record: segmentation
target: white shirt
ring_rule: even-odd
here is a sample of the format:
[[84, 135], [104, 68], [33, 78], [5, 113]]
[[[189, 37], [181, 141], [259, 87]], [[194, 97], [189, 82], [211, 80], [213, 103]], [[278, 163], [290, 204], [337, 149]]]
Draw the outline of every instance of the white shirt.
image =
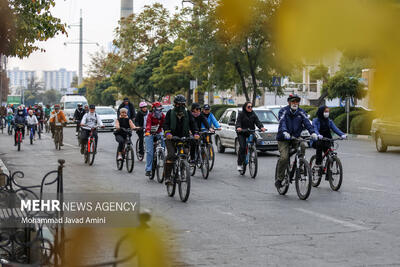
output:
[[100, 127], [103, 126], [102, 122], [100, 118], [94, 111], [94, 113], [90, 113], [90, 112], [84, 115], [82, 119], [81, 124], [85, 125], [87, 126], [82, 126], [83, 129], [90, 130], [95, 127], [98, 126]]
[[26, 118], [27, 118], [27, 124], [30, 125], [34, 125], [38, 124], [38, 121], [35, 115], [30, 116], [29, 114]]

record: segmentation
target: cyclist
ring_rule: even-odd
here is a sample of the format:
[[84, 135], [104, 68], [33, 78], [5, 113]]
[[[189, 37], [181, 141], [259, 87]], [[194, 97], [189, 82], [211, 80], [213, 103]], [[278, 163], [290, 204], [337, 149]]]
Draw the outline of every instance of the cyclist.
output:
[[292, 137], [299, 138], [302, 131], [305, 127], [311, 135], [312, 139], [317, 140], [317, 136], [304, 110], [298, 107], [301, 99], [298, 95], [294, 94], [295, 95], [290, 94], [288, 98], [288, 105], [280, 110], [279, 115], [279, 125], [277, 137], [278, 143], [278, 147], [280, 154], [277, 176], [278, 179], [276, 180], [275, 185], [277, 188], [281, 188], [281, 183], [284, 179], [284, 175], [289, 159], [289, 153], [290, 147], [297, 147], [301, 144], [301, 152], [304, 156], [305, 152], [305, 144], [295, 140], [291, 140]]
[[242, 111], [240, 112], [236, 121], [236, 125], [235, 126], [238, 138], [239, 146], [237, 165], [237, 170], [242, 172], [243, 168], [243, 163], [245, 159], [246, 150], [246, 140], [250, 133], [243, 133], [242, 131], [247, 129], [254, 130], [256, 125], [262, 132], [266, 132], [264, 126], [260, 121], [256, 114], [253, 110], [253, 106], [251, 102], [246, 102], [242, 107]]
[[36, 116], [35, 114], [34, 116], [34, 112], [31, 108], [31, 110], [29, 110], [28, 115], [26, 119], [27, 119], [27, 129], [30, 130], [30, 128], [33, 128], [33, 136], [34, 140], [36, 140], [35, 135], [36, 126], [39, 124], [38, 120]]
[[165, 117], [163, 127], [166, 137], [166, 144], [167, 152], [166, 163], [164, 167], [165, 179], [166, 184], [171, 184], [171, 173], [175, 159], [175, 143], [171, 140], [173, 136], [182, 137], [189, 137], [191, 132], [193, 134], [195, 139], [199, 139], [198, 128], [191, 113], [186, 110], [186, 98], [182, 95], [177, 95], [174, 100], [174, 108], [168, 111]]
[[10, 111], [9, 111], [5, 121], [6, 123], [7, 126], [9, 121], [11, 124], [12, 122], [14, 117], [13, 114], [12, 110]]
[[152, 105], [152, 111], [147, 117], [145, 132], [146, 152], [146, 165], [145, 169], [146, 173], [145, 175], [147, 176], [151, 176], [151, 174], [153, 159], [154, 152], [153, 150], [154, 144], [154, 140], [153, 136], [151, 136], [152, 129], [157, 128], [156, 132], [154, 133], [162, 135], [162, 127], [165, 119], [165, 115], [162, 113], [163, 108], [160, 102], [154, 102]]
[[15, 128], [15, 132], [14, 136], [15, 146], [17, 146], [17, 129], [18, 125], [23, 125], [22, 130], [21, 128], [22, 133], [22, 137], [24, 140], [25, 132], [25, 126], [27, 122], [27, 120], [21, 105], [21, 107], [18, 108], [17, 113], [14, 117], [12, 123], [13, 124]]
[[77, 109], [76, 109], [73, 117], [75, 122], [76, 122], [76, 135], [77, 137], [78, 133], [80, 127], [80, 123], [85, 113], [84, 108], [83, 110], [83, 106], [80, 102], [77, 106]]
[[[203, 124], [204, 125], [204, 129], [209, 129], [207, 130], [212, 131], [214, 130], [210, 128], [207, 118], [201, 113], [201, 108], [199, 104], [197, 103], [193, 103], [191, 107], [191, 112], [195, 122], [198, 129], [202, 129]], [[190, 163], [194, 163], [195, 158], [196, 146], [198, 145], [197, 142], [192, 142], [190, 148], [190, 159], [191, 157]]]
[[[215, 128], [213, 129], [220, 130], [221, 128], [221, 127], [217, 120], [213, 114], [212, 112], [211, 114], [211, 109], [210, 105], [206, 104], [203, 106], [203, 110], [202, 113], [207, 119], [209, 126]], [[204, 129], [205, 127], [202, 123], [202, 127], [200, 128]]]
[[[103, 128], [104, 127], [101, 120], [95, 111], [95, 105], [91, 104], [90, 106], [89, 104], [89, 113], [86, 113], [83, 117], [80, 125], [81, 125], [82, 129], [81, 136], [82, 134], [81, 141], [81, 154], [85, 153], [84, 152], [84, 146], [88, 140], [90, 133], [92, 128], [99, 127]], [[97, 130], [95, 129], [93, 133], [93, 135], [95, 139], [95, 151], [97, 151], [98, 137]]]
[[7, 107], [7, 114], [11, 113], [9, 112], [14, 113], [13, 106], [12, 104], [8, 104]]
[[[118, 160], [122, 160], [123, 159], [122, 154], [123, 149], [126, 138], [128, 134], [131, 134], [121, 129], [135, 129], [136, 127], [132, 121], [127, 115], [128, 111], [125, 107], [120, 109], [119, 117], [116, 121], [115, 126], [116, 127], [116, 131], [114, 132], [115, 138], [118, 143]], [[83, 153], [82, 149], [80, 153]]]
[[137, 133], [139, 140], [139, 153], [142, 157], [144, 154], [144, 130], [146, 127], [146, 122], [148, 114], [149, 113], [147, 109], [147, 103], [143, 101], [139, 103], [139, 107], [140, 109], [137, 113], [135, 119], [135, 124], [136, 126], [142, 128], [138, 130]]
[[51, 118], [50, 117], [51, 111], [51, 106], [48, 104], [47, 104], [44, 111], [45, 117], [47, 119]]
[[126, 108], [128, 111], [128, 116], [132, 121], [134, 120], [136, 116], [136, 112], [134, 106], [129, 100], [126, 96], [123, 101], [125, 101], [119, 106], [118, 111], [118, 116], [119, 118], [120, 109], [122, 108]]
[[[67, 120], [64, 113], [60, 108], [60, 106], [61, 105], [58, 104], [54, 105], [54, 111], [51, 112], [50, 121], [49, 119], [51, 131], [52, 133], [52, 137], [54, 138], [55, 131], [55, 127], [57, 123], [59, 123], [63, 124], [67, 123]], [[63, 128], [61, 125], [61, 134], [60, 146], [63, 146]]]
[[327, 138], [332, 139], [331, 129], [334, 132], [343, 139], [347, 139], [347, 135], [343, 133], [340, 129], [337, 128], [333, 121], [334, 120], [329, 119], [329, 108], [326, 106], [320, 106], [317, 111], [317, 117], [313, 119], [312, 123], [314, 127], [315, 132], [318, 136], [319, 141], [312, 142], [312, 146], [316, 149], [316, 167], [321, 167], [322, 161], [323, 152], [327, 151], [331, 146], [331, 142], [320, 139]]
[[41, 104], [39, 104], [34, 111], [34, 113], [37, 119], [40, 126], [43, 130], [43, 126], [44, 114], [43, 109]]

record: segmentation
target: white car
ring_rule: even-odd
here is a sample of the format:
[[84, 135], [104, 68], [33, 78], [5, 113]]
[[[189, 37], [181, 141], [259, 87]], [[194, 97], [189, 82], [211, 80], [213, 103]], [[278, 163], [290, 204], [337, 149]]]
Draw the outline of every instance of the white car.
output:
[[67, 120], [67, 124], [75, 124], [73, 117], [78, 104], [86, 105], [88, 103], [86, 98], [84, 96], [75, 94], [67, 94], [61, 97], [60, 103]]
[[[104, 129], [107, 129], [113, 131], [115, 128], [115, 123], [117, 119], [117, 113], [113, 108], [105, 106], [97, 106], [96, 108], [96, 112], [97, 114], [100, 118], [102, 122], [105, 127]], [[103, 129], [98, 129], [101, 130]]]
[[[223, 153], [225, 150], [225, 148], [233, 148], [237, 154], [239, 147], [235, 125], [239, 112], [243, 109], [239, 108], [228, 108], [223, 114], [220, 119], [219, 122], [221, 126], [221, 131], [217, 131], [215, 135], [215, 141], [217, 146], [218, 152]], [[263, 152], [268, 151], [273, 151], [278, 149], [278, 145], [276, 138], [277, 133], [279, 124], [277, 118], [271, 110], [263, 108], [254, 108], [253, 110], [257, 115], [266, 130], [264, 133], [256, 132], [257, 141], [256, 145], [257, 149]]]

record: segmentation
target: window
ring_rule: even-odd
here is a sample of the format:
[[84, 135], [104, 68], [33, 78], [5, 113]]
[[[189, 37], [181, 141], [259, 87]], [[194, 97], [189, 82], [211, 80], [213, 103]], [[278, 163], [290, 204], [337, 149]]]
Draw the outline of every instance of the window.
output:
[[232, 112], [233, 111], [226, 111], [223, 115], [220, 121], [221, 121], [221, 123], [227, 124], [229, 119]]
[[229, 119], [229, 123], [236, 123], [236, 114], [237, 112], [236, 111], [232, 111], [232, 112]]
[[276, 117], [272, 111], [266, 110], [255, 110], [255, 112], [259, 119], [261, 123], [271, 124], [275, 124], [279, 123]]

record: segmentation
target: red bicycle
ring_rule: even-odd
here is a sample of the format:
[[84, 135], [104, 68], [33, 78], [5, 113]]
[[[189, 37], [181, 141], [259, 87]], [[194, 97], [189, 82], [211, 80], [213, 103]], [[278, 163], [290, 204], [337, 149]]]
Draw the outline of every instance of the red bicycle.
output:
[[15, 128], [16, 133], [15, 137], [16, 135], [16, 140], [18, 151], [20, 151], [21, 145], [23, 139], [22, 130], [25, 126], [24, 124], [17, 124]]
[[84, 161], [86, 164], [93, 165], [95, 157], [97, 151], [95, 139], [94, 134], [98, 127], [92, 127], [89, 134], [88, 140], [85, 144], [84, 153]]

